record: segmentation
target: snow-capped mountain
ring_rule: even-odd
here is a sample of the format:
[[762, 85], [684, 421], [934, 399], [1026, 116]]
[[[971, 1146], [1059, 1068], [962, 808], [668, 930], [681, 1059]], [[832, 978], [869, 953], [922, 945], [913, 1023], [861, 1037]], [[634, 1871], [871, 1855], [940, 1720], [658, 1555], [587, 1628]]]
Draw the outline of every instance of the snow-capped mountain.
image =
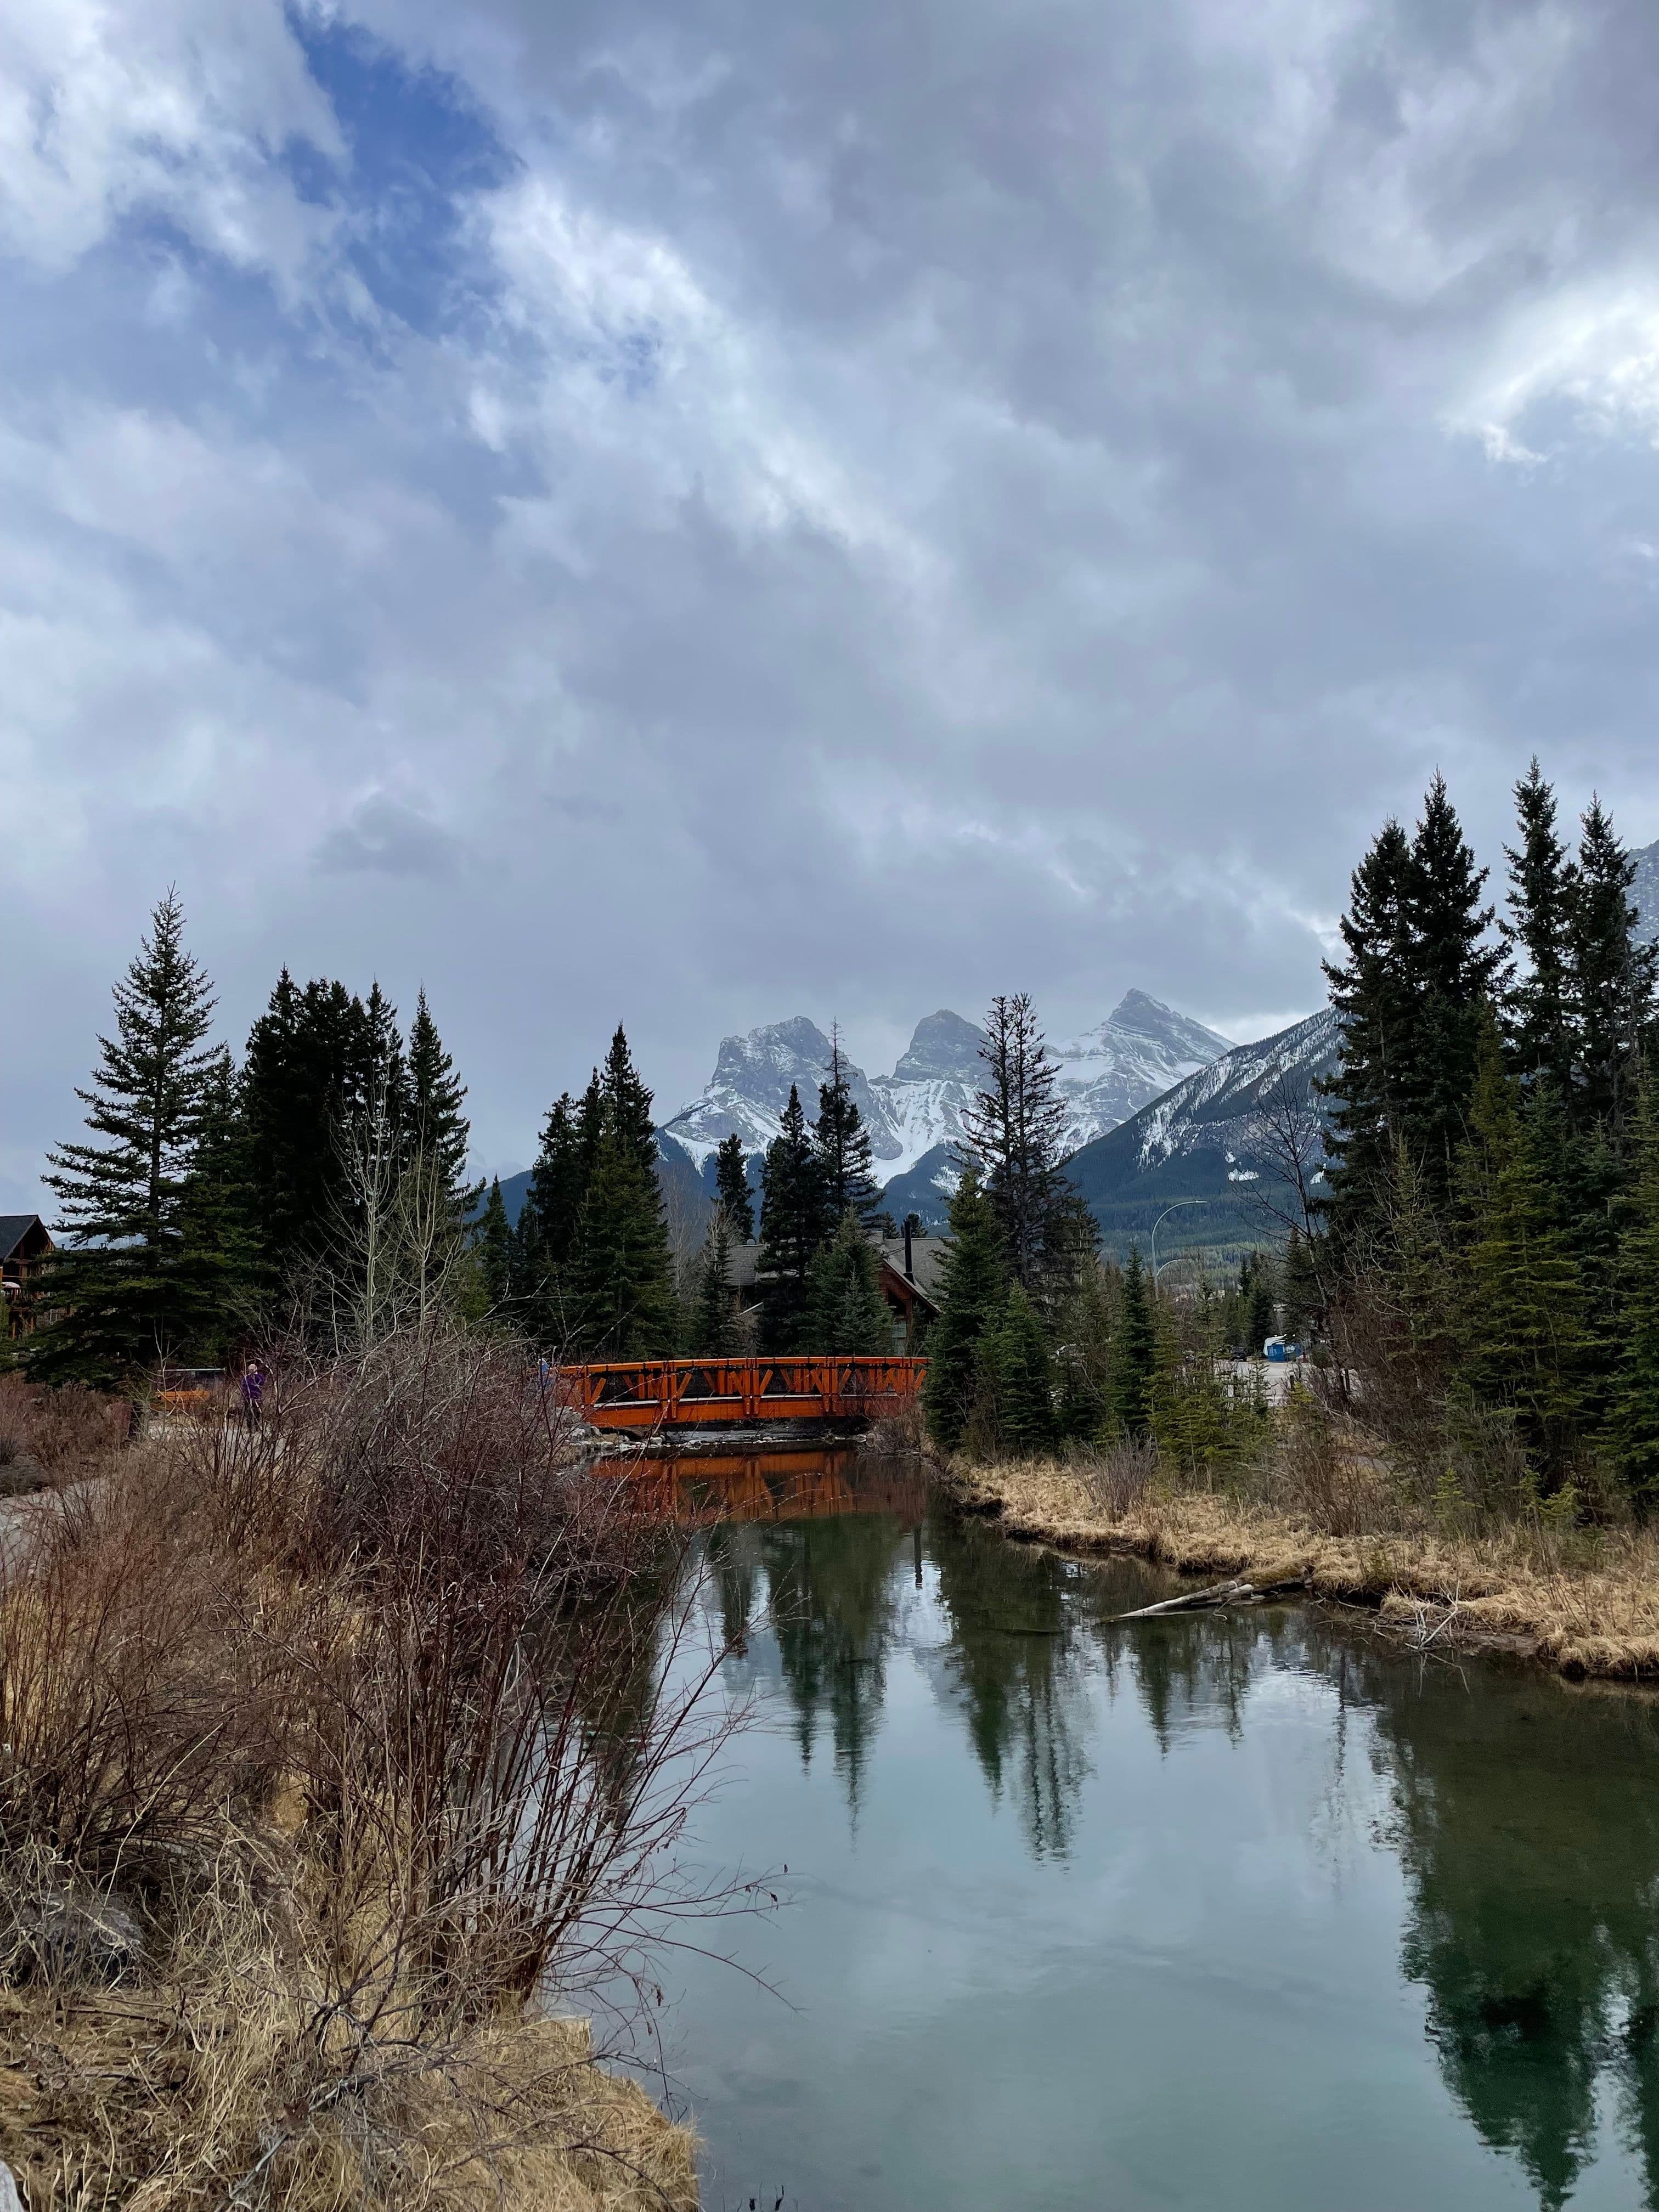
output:
[[[1227, 1050], [1225, 1040], [1139, 991], [1131, 991], [1098, 1028], [1054, 1049], [1067, 1115], [1066, 1142], [1068, 1150], [1098, 1137], [1173, 1085]], [[946, 1158], [963, 1134], [962, 1117], [984, 1079], [978, 1026], [943, 1008], [921, 1020], [891, 1074], [868, 1078], [842, 1054], [850, 1088], [871, 1133], [873, 1157], [883, 1180], [905, 1176], [933, 1152]], [[808, 1018], [799, 1017], [722, 1040], [714, 1075], [702, 1094], [669, 1120], [663, 1130], [703, 1169], [719, 1142], [735, 1132], [749, 1153], [762, 1152], [776, 1135], [792, 1083], [797, 1085], [810, 1117], [817, 1115], [818, 1085], [827, 1078], [831, 1042]]]
[[1659, 841], [1634, 851], [1630, 855], [1637, 868], [1631, 891], [1632, 902], [1638, 908], [1639, 917], [1634, 933], [1640, 942], [1650, 944], [1659, 940]]
[[1069, 1152], [1110, 1131], [1184, 1077], [1215, 1061], [1231, 1049], [1228, 1040], [1137, 990], [1130, 990], [1103, 1024], [1077, 1039], [1052, 1048], [1060, 1066], [1060, 1085], [1069, 1110], [1063, 1148]]
[[1164, 1208], [1180, 1205], [1182, 1214], [1159, 1238], [1163, 1243], [1215, 1243], [1260, 1235], [1262, 1224], [1249, 1218], [1274, 1176], [1272, 1161], [1260, 1154], [1261, 1105], [1284, 1083], [1297, 1096], [1334, 1067], [1338, 1044], [1338, 1017], [1328, 1008], [1271, 1037], [1233, 1048], [1187, 1078], [1110, 1132], [1073, 1154], [1067, 1167], [1110, 1243], [1139, 1241], [1144, 1251], [1150, 1226]]

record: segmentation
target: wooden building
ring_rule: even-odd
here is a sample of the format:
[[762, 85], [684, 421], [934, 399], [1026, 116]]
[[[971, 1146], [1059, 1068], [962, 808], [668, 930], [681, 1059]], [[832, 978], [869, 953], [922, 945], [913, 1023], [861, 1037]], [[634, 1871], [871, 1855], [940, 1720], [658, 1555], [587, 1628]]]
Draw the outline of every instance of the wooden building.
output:
[[[880, 1288], [893, 1320], [893, 1352], [913, 1356], [925, 1351], [927, 1334], [939, 1310], [936, 1285], [945, 1251], [941, 1240], [914, 1237], [871, 1240], [879, 1261]], [[741, 1315], [758, 1307], [760, 1297], [759, 1265], [761, 1248], [758, 1242], [732, 1245], [729, 1273], [737, 1312]]]
[[28, 1283], [42, 1262], [55, 1249], [52, 1237], [38, 1214], [0, 1215], [0, 1297], [3, 1297], [4, 1313], [0, 1326], [8, 1340], [29, 1333], [34, 1325], [26, 1296]]

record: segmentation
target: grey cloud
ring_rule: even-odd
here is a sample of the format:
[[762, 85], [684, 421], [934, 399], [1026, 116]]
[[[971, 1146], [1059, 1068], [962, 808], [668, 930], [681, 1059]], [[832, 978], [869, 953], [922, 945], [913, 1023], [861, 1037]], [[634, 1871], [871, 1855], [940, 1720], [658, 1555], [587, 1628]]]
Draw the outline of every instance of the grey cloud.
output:
[[[1364, 836], [1443, 765], [1486, 857], [1497, 858], [1510, 780], [1536, 748], [1576, 804], [1597, 783], [1633, 837], [1659, 836], [1655, 563], [1659, 532], [1659, 19], [1635, 0], [1344, 0], [1264, 12], [1217, 0], [886, 0], [763, 8], [757, 0], [361, 0], [353, 10], [408, 56], [461, 74], [521, 165], [463, 210], [486, 307], [439, 340], [381, 325], [361, 344], [319, 295], [299, 313], [199, 258], [187, 318], [143, 317], [158, 249], [117, 234], [0, 321], [1, 617], [10, 622], [7, 781], [59, 841], [23, 908], [85, 978], [115, 971], [155, 885], [123, 821], [166, 805], [165, 853], [236, 1028], [283, 961], [430, 992], [471, 1085], [482, 1156], [522, 1152], [550, 1094], [581, 1074], [620, 1014], [671, 1109], [702, 1085], [720, 1035], [795, 1011], [886, 1036], [941, 1003], [975, 1016], [993, 989], [1030, 984], [1058, 1032], [1097, 1021], [1132, 983], [1218, 1024], [1318, 1002], [1321, 939]], [[87, 990], [42, 1031], [45, 1060], [13, 1145], [56, 1135], [91, 1031]], [[317, 842], [348, 790], [380, 793]], [[312, 896], [296, 916], [287, 885], [309, 862]], [[649, 345], [648, 380], [610, 366]]]
[[326, 834], [316, 847], [313, 865], [323, 873], [369, 873], [439, 879], [454, 872], [462, 849], [456, 838], [413, 810], [380, 793], [360, 801], [346, 821]]

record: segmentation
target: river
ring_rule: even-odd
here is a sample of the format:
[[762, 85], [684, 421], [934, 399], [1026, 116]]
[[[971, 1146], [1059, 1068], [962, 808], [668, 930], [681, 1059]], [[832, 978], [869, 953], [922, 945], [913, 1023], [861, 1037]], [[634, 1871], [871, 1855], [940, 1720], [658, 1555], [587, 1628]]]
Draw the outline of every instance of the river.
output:
[[704, 2205], [816, 2212], [1423, 2212], [1429, 2207], [1659, 2208], [1659, 1715], [1644, 1697], [1579, 1687], [1507, 1662], [1413, 1656], [1382, 1642], [1362, 1618], [1296, 1606], [1111, 1627], [1107, 1618], [1172, 1587], [1138, 1564], [1074, 1564], [935, 1510], [912, 1471], [848, 1458], [679, 1470], [683, 1498], [731, 1510], [705, 1536], [710, 1617], [742, 1638], [721, 1689], [750, 1709], [687, 1843], [693, 1864], [770, 1876], [778, 1911], [694, 1932], [727, 1958], [669, 1955], [665, 2036], [672, 2084], [702, 2136]]

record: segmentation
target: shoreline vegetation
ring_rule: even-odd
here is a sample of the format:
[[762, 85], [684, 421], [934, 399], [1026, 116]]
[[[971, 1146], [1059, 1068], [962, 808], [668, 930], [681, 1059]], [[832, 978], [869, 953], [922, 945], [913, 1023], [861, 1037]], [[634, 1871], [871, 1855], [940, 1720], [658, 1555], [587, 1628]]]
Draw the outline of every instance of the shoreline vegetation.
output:
[[[745, 1893], [707, 1892], [676, 1869], [676, 1840], [728, 1725], [703, 1718], [698, 1693], [720, 1655], [704, 1634], [682, 1535], [604, 1469], [583, 1466], [520, 1349], [441, 1323], [335, 1360], [279, 1367], [263, 1421], [185, 1418], [135, 1443], [88, 1432], [50, 1468], [50, 1484], [4, 1505], [0, 1559], [0, 2154], [30, 2205], [155, 2212], [197, 2204], [301, 2212], [696, 2212], [694, 2142], [635, 2081], [607, 2069], [655, 2008], [650, 1956], [682, 1917], [747, 1910]], [[10, 1382], [0, 1410], [15, 1425], [55, 1406]], [[664, 1688], [665, 1654], [679, 1652], [681, 1690]]]
[[[1043, 1543], [1075, 1557], [1136, 1556], [1191, 1577], [1245, 1577], [1260, 1586], [1303, 1582], [1307, 1596], [1371, 1610], [1385, 1632], [1419, 1650], [1503, 1652], [1541, 1662], [1568, 1679], [1659, 1683], [1659, 1530], [1628, 1526], [1601, 1529], [1516, 1521], [1481, 1532], [1449, 1532], [1386, 1510], [1349, 1514], [1359, 1525], [1331, 1534], [1317, 1505], [1270, 1493], [1276, 1485], [1253, 1467], [1191, 1479], [1172, 1474], [1151, 1454], [1109, 1449], [1054, 1459], [974, 1461], [959, 1455], [938, 1464], [942, 1487], [958, 1510], [990, 1517], [1010, 1539]], [[1371, 1440], [1349, 1430], [1334, 1457], [1338, 1481], [1375, 1508], [1389, 1498]], [[1283, 1449], [1267, 1466], [1285, 1473]]]

